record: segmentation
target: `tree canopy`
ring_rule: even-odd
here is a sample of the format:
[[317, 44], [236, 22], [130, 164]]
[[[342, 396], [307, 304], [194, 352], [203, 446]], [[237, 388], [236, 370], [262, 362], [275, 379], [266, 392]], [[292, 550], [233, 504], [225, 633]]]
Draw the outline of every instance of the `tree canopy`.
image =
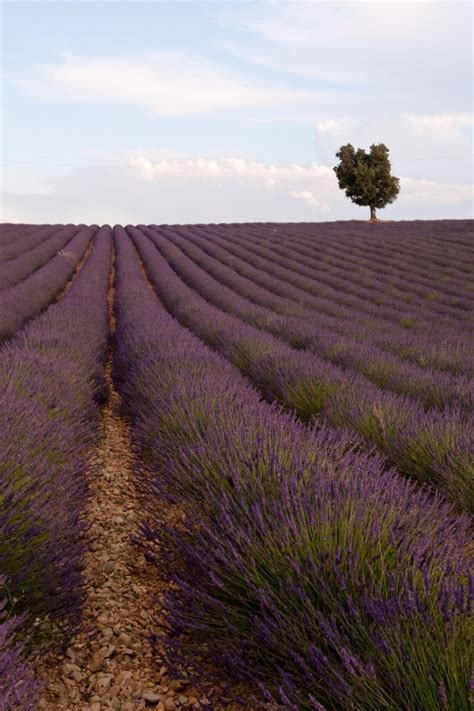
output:
[[362, 149], [356, 149], [349, 143], [340, 148], [336, 155], [340, 161], [334, 168], [340, 188], [344, 190], [346, 194], [355, 204], [370, 207], [370, 219], [376, 221], [376, 209], [381, 209], [396, 199], [400, 190], [398, 178], [391, 175], [391, 166], [388, 156], [390, 150], [383, 144], [371, 144], [369, 153]]

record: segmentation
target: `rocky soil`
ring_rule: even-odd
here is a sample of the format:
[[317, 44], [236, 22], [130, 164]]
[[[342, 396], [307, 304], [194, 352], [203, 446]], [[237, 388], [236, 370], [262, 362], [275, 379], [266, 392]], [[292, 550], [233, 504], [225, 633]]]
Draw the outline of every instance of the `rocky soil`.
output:
[[[112, 367], [110, 359], [105, 370], [109, 396], [102, 410], [102, 437], [90, 459], [89, 476], [90, 496], [83, 515], [87, 526], [84, 566], [85, 600], [82, 623], [65, 653], [58, 644], [51, 646], [50, 651], [35, 660], [36, 672], [44, 687], [38, 708], [48, 711], [101, 711], [108, 709], [131, 711], [148, 708], [160, 711], [232, 711], [261, 708], [250, 701], [243, 706], [234, 702], [226, 693], [223, 686], [202, 677], [196, 686], [196, 675], [186, 668], [173, 672], [167, 668], [162, 644], [156, 637], [163, 618], [163, 599], [171, 583], [166, 576], [166, 565], [159, 566], [159, 549], [153, 551], [155, 562], [148, 562], [138, 541], [141, 537], [139, 525], [144, 523], [145, 508], [142, 503], [130, 438], [129, 426], [121, 414], [121, 400], [112, 380]], [[156, 501], [165, 522], [174, 524], [178, 512], [170, 510], [164, 502]], [[115, 327], [113, 311], [114, 292], [112, 285], [109, 296], [111, 332]]]
[[[143, 517], [140, 494], [134, 483], [133, 462], [128, 425], [120, 415], [120, 396], [113, 387], [109, 365], [106, 372], [111, 395], [103, 410], [103, 437], [91, 460], [90, 499], [84, 514], [88, 524], [85, 566], [86, 599], [81, 627], [65, 654], [55, 649], [37, 662], [37, 674], [44, 683], [44, 691], [38, 707], [47, 711], [60, 710], [100, 711], [111, 708], [126, 711], [155, 707], [159, 711], [212, 709], [216, 711], [243, 709], [226, 697], [223, 689], [205, 681], [196, 688], [185, 668], [177, 679], [165, 666], [159, 648], [152, 649], [150, 639], [162, 615], [161, 604], [169, 582], [161, 577], [156, 565], [148, 563], [141, 549], [134, 540], [139, 536], [138, 523]], [[252, 703], [245, 708], [256, 708]]]

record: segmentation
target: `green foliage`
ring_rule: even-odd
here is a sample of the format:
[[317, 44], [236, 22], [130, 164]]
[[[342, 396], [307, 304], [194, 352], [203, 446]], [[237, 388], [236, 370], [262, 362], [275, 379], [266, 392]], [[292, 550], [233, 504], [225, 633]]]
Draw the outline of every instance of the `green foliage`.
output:
[[371, 210], [371, 218], [375, 220], [375, 210], [384, 207], [395, 200], [399, 192], [399, 178], [391, 176], [391, 166], [388, 156], [390, 150], [383, 144], [372, 144], [368, 153], [363, 149], [356, 149], [349, 143], [341, 147], [336, 154], [340, 161], [334, 168], [340, 188], [344, 190], [346, 194], [356, 205], [369, 206]]
[[283, 400], [285, 406], [294, 411], [299, 418], [305, 421], [310, 421], [312, 417], [319, 414], [329, 400], [339, 389], [338, 385], [327, 380], [308, 378], [288, 387]]

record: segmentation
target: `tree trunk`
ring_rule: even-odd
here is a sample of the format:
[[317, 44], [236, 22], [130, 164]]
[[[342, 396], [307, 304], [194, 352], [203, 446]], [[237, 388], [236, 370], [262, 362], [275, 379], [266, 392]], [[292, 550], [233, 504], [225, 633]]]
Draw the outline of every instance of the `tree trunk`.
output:
[[375, 207], [371, 206], [370, 207], [370, 221], [374, 222], [377, 221], [376, 215], [376, 211]]

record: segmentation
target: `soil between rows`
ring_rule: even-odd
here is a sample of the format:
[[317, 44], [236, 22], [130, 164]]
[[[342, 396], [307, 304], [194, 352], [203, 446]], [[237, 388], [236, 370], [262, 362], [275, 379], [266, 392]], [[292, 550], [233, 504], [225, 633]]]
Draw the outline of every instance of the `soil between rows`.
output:
[[[140, 537], [139, 524], [144, 522], [139, 488], [135, 485], [134, 460], [130, 440], [129, 426], [120, 413], [120, 396], [113, 386], [110, 361], [105, 370], [110, 397], [102, 409], [102, 437], [90, 460], [90, 496], [84, 515], [88, 525], [84, 572], [86, 595], [82, 625], [65, 654], [55, 649], [37, 663], [37, 675], [45, 685], [38, 707], [47, 711], [77, 709], [92, 711], [113, 708], [123, 711], [150, 708], [166, 711], [177, 709], [211, 709], [222, 711], [242, 708], [225, 695], [222, 689], [203, 679], [198, 690], [184, 668], [178, 679], [164, 665], [159, 645], [152, 648], [151, 637], [161, 619], [164, 594], [171, 583], [162, 576], [156, 565], [148, 562], [136, 539]], [[176, 512], [170, 512], [170, 517], [176, 517]]]
[[[166, 565], [159, 566], [159, 549], [154, 551], [154, 563], [148, 561], [139, 543], [141, 536], [140, 527], [146, 514], [137, 480], [137, 465], [131, 444], [130, 428], [121, 411], [121, 397], [114, 384], [112, 373], [112, 358], [110, 352], [105, 369], [107, 399], [101, 409], [101, 437], [89, 460], [89, 498], [83, 514], [86, 525], [86, 552], [84, 558], [85, 601], [82, 622], [65, 653], [57, 645], [35, 661], [36, 673], [44, 688], [37, 708], [47, 711], [100, 711], [111, 708], [126, 711], [148, 708], [163, 711], [183, 710], [232, 711], [243, 710], [225, 692], [226, 679], [221, 686], [207, 678], [197, 679], [191, 668], [180, 668], [178, 673], [169, 670], [164, 661], [166, 656], [157, 635], [164, 616], [163, 605], [166, 592], [173, 583], [166, 577]], [[178, 513], [158, 498], [155, 505], [162, 511], [163, 522], [174, 524]], [[113, 273], [112, 269], [109, 296], [109, 318], [111, 334], [115, 331]], [[244, 707], [249, 711], [261, 707], [250, 701]]]

